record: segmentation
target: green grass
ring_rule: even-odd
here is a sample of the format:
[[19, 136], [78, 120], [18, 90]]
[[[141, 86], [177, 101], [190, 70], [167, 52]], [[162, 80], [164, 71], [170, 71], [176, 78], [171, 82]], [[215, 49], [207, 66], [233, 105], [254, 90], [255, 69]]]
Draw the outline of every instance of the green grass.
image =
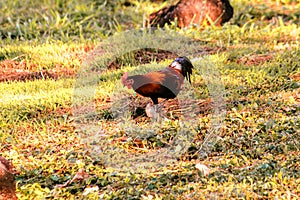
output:
[[[195, 63], [195, 69], [191, 89], [202, 102], [209, 102], [209, 92], [203, 75], [206, 62], [213, 63], [220, 74], [225, 89], [226, 101], [224, 121], [219, 133], [221, 137], [211, 150], [207, 157], [201, 157], [200, 161], [211, 169], [210, 175], [204, 176], [195, 167], [196, 160], [189, 159], [193, 152], [187, 153], [178, 161], [145, 173], [121, 173], [117, 169], [107, 165], [100, 155], [95, 156], [81, 139], [81, 134], [94, 134], [84, 131], [84, 127], [76, 129], [74, 116], [72, 111], [74, 94], [75, 78], [44, 79], [31, 81], [13, 81], [0, 83], [0, 154], [13, 162], [16, 174], [18, 199], [198, 199], [297, 199], [300, 195], [300, 152], [299, 147], [300, 131], [300, 53], [299, 44], [300, 30], [299, 23], [300, 3], [293, 1], [275, 1], [269, 4], [259, 0], [253, 1], [231, 1], [235, 9], [235, 14], [230, 23], [220, 27], [190, 27], [182, 31], [172, 26], [166, 27], [166, 31], [171, 34], [186, 36], [197, 40], [199, 49], [220, 49], [214, 53]], [[5, 61], [11, 60], [29, 63], [25, 70], [34, 71], [54, 69], [58, 67], [78, 71], [87, 54], [98, 45], [130, 28], [138, 29], [143, 26], [143, 12], [149, 13], [162, 6], [158, 3], [131, 0], [133, 6], [129, 7], [124, 6], [124, 1], [107, 2], [81, 1], [20, 1], [15, 0], [0, 2], [0, 9], [3, 14], [0, 18], [0, 35], [1, 39], [0, 60]], [[132, 101], [135, 105], [142, 105], [144, 100], [135, 96], [133, 92], [121, 87], [120, 78], [124, 71], [131, 73], [157, 69], [167, 65], [172, 60], [166, 60], [158, 63], [154, 61], [141, 67], [128, 54], [120, 59], [124, 64], [121, 69], [112, 70], [94, 74], [99, 84], [95, 94], [96, 110], [100, 111], [97, 117], [95, 133], [108, 137], [105, 143], [140, 156], [143, 151], [152, 151], [163, 146], [171, 138], [176, 137], [179, 124], [178, 120], [163, 121], [162, 125], [145, 120], [137, 122], [131, 119], [111, 119], [110, 107], [118, 97], [135, 97]], [[204, 109], [195, 123], [186, 128], [193, 128], [194, 139], [189, 150], [201, 147], [204, 136], [212, 125], [212, 112]], [[61, 187], [79, 173], [82, 168], [86, 172], [86, 177]], [[84, 191], [97, 185], [98, 189], [84, 196]], [[146, 148], [137, 149], [140, 140]], [[200, 51], [189, 58], [202, 56]], [[116, 166], [121, 165], [120, 160], [115, 160]], [[126, 136], [126, 142], [117, 142]], [[179, 97], [184, 99], [188, 92]], [[6, 68], [1, 65], [1, 71]], [[154, 131], [146, 131], [150, 128]]]

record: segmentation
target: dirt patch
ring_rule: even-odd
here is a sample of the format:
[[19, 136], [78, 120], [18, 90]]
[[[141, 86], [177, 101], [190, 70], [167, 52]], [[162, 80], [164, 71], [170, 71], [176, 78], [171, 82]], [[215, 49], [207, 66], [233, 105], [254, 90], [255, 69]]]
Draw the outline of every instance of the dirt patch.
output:
[[52, 69], [46, 70], [36, 71], [34, 72], [27, 69], [31, 69], [35, 68], [35, 64], [25, 62], [21, 62], [10, 60], [6, 60], [0, 63], [0, 82], [9, 81], [25, 81], [29, 80], [29, 81], [41, 79], [57, 79], [63, 77], [73, 77], [75, 73], [75, 69], [68, 69], [61, 67], [57, 67]]
[[273, 55], [269, 54], [259, 54], [255, 55], [247, 56], [240, 57], [242, 58], [237, 59], [237, 63], [239, 64], [250, 65], [258, 65], [266, 62], [271, 60], [273, 57]]

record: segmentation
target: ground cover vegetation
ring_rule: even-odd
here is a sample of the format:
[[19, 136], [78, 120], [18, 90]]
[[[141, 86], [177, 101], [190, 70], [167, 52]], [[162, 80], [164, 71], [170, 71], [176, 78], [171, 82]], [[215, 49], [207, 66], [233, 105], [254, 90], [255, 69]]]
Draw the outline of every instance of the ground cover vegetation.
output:
[[[17, 196], [22, 199], [193, 199], [298, 199], [300, 195], [300, 54], [300, 2], [291, 0], [262, 1], [231, 0], [235, 13], [230, 22], [221, 27], [209, 26], [199, 27], [195, 25], [179, 30], [175, 25], [165, 26], [166, 31], [178, 33], [199, 43], [202, 48], [198, 55], [215, 63], [215, 67], [219, 71], [226, 93], [226, 110], [224, 123], [219, 134], [221, 138], [205, 158], [194, 156], [209, 129], [212, 111], [211, 100], [204, 80], [200, 73], [201, 69], [196, 66], [192, 81], [192, 87], [197, 95], [199, 107], [197, 126], [194, 139], [188, 151], [183, 153], [178, 162], [147, 173], [121, 173], [93, 158], [88, 149], [80, 140], [79, 132], [74, 125], [74, 116], [72, 110], [73, 91], [77, 72], [86, 58], [103, 41], [112, 36], [130, 29], [139, 29], [143, 27], [147, 15], [173, 1], [159, 3], [148, 0], [89, 1], [75, 0], [49, 0], [37, 1], [1, 0], [0, 5], [0, 46], [0, 149], [1, 155], [13, 163], [17, 185]], [[168, 113], [174, 113], [167, 122], [157, 128], [152, 136], [138, 140], [124, 126], [118, 127], [111, 112], [112, 98], [115, 88], [121, 86], [120, 77], [124, 71], [132, 71], [142, 65], [155, 70], [158, 66], [166, 66], [176, 55], [172, 52], [154, 49], [144, 49], [128, 53], [112, 61], [105, 72], [99, 76], [99, 86], [95, 95], [95, 104], [98, 111], [97, 123], [112, 144], [132, 153], [141, 153], [163, 148], [167, 141], [175, 135], [178, 123], [176, 116], [176, 100], [168, 102], [164, 106]], [[142, 126], [151, 122], [142, 112], [133, 113], [128, 120], [132, 123]], [[131, 105], [145, 106], [149, 101], [129, 93]], [[200, 162], [210, 168], [210, 173], [206, 176], [194, 167], [196, 162]]]

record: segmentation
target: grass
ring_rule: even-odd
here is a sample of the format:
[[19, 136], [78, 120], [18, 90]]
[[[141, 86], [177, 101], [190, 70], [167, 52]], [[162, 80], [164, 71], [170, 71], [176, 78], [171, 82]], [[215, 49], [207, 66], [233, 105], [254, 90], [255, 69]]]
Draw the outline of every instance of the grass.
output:
[[[165, 120], [159, 125], [142, 116], [136, 120], [114, 116], [110, 107], [120, 108], [117, 103], [123, 104], [122, 99], [141, 107], [147, 103], [144, 99], [136, 97], [131, 91], [121, 87], [120, 76], [125, 71], [138, 73], [163, 67], [170, 63], [171, 58], [158, 63], [154, 60], [140, 67], [129, 53], [122, 58], [123, 66], [119, 69], [113, 69], [94, 75], [97, 80], [95, 98], [97, 114], [95, 131], [85, 132], [85, 127], [78, 128], [73, 110], [75, 77], [49, 79], [0, 82], [0, 149], [1, 155], [12, 161], [15, 168], [15, 175], [17, 183], [17, 194], [20, 199], [198, 199], [297, 199], [300, 195], [300, 167], [299, 135], [300, 125], [300, 79], [299, 19], [300, 5], [295, 1], [231, 1], [235, 9], [234, 19], [222, 27], [191, 27], [181, 30], [172, 26], [166, 27], [166, 32], [171, 35], [188, 37], [196, 40], [197, 48], [217, 50], [207, 56], [201, 51], [188, 57], [204, 57], [199, 61], [195, 61], [195, 70], [192, 79], [192, 87], [179, 97], [180, 102], [193, 91], [203, 107], [194, 123], [183, 128], [191, 129], [193, 138], [188, 149], [179, 160], [148, 171], [124, 173], [118, 170], [124, 161], [120, 158], [111, 162], [104, 160], [105, 156], [94, 155], [90, 148], [102, 143], [113, 150], [119, 150], [137, 156], [146, 152], [155, 153], [158, 148], [165, 147], [169, 140], [178, 136], [178, 130], [181, 125], [178, 119]], [[143, 26], [143, 11], [148, 13], [160, 7], [159, 3], [131, 0], [132, 6], [126, 7], [122, 0], [111, 3], [88, 1], [52, 1], [48, 0], [37, 2], [28, 0], [24, 3], [15, 0], [1, 2], [0, 33], [1, 41], [0, 57], [1, 63], [12, 60], [18, 63], [14, 65], [0, 65], [0, 69], [5, 72], [10, 67], [20, 70], [36, 71], [60, 68], [78, 70], [88, 54], [98, 46], [120, 35], [129, 28], [137, 29]], [[218, 134], [221, 137], [206, 156], [196, 158], [192, 156], [199, 148], [212, 125], [213, 110], [210, 110], [209, 88], [206, 84], [210, 76], [204, 77], [205, 67], [208, 61], [213, 64], [221, 77], [225, 93], [224, 122]], [[106, 139], [87, 144], [79, 138], [85, 134], [96, 135]], [[205, 176], [195, 168], [195, 162], [200, 162], [210, 168], [210, 174]]]

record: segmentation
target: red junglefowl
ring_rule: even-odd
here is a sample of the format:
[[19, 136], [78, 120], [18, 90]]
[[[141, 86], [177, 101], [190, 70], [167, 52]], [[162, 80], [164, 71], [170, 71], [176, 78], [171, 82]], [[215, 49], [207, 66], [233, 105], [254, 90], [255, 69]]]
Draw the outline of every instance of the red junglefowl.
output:
[[[192, 73], [193, 66], [191, 62], [187, 57], [183, 56], [184, 57], [179, 57], [174, 60], [168, 67], [159, 71], [152, 72], [142, 75], [138, 75], [128, 76], [128, 72], [124, 73], [121, 79], [123, 86], [127, 86], [129, 90], [132, 88], [135, 92], [145, 97], [150, 97], [153, 102], [155, 113], [157, 106], [158, 102], [158, 98], [162, 98], [167, 100], [175, 98], [179, 93], [185, 77], [191, 84], [190, 76]], [[148, 104], [146, 108], [146, 112], [149, 117], [153, 117], [153, 115], [148, 112], [150, 104]]]
[[177, 19], [177, 26], [181, 28], [185, 27], [191, 24], [201, 24], [205, 21], [210, 24], [208, 19], [214, 22], [215, 26], [220, 26], [231, 19], [233, 15], [233, 8], [228, 0], [180, 0], [177, 4], [169, 6], [170, 7], [165, 7], [158, 11], [151, 14], [150, 15], [147, 22], [150, 26], [155, 27], [159, 26], [162, 27], [166, 24], [170, 24]]

